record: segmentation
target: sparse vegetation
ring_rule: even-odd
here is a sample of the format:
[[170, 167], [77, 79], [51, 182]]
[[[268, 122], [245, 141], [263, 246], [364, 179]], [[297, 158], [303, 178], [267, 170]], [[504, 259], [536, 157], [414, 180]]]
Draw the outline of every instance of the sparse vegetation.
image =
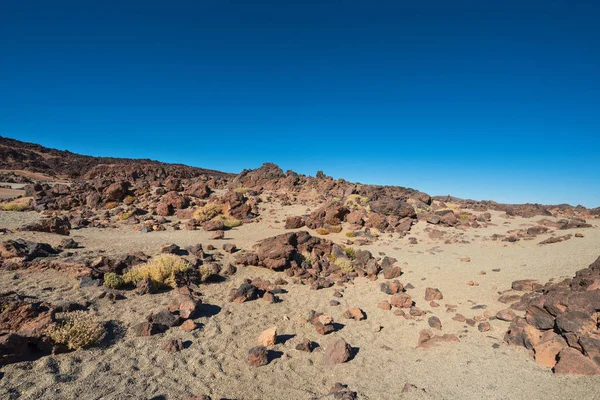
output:
[[244, 187], [239, 187], [241, 188], [236, 188], [232, 190], [237, 193], [245, 194], [247, 193], [249, 189]]
[[345, 206], [350, 208], [357, 209], [367, 206], [369, 200], [368, 197], [354, 194], [346, 197], [346, 199], [344, 203]]
[[244, 223], [242, 221], [231, 216], [221, 215], [216, 216], [218, 217], [213, 218], [213, 220], [221, 220], [224, 224], [225, 227], [229, 229], [240, 226]]
[[222, 213], [222, 208], [220, 205], [213, 203], [209, 203], [204, 206], [200, 208], [194, 213], [193, 217], [201, 223], [203, 223], [211, 220], [217, 216]]
[[462, 221], [470, 219], [470, 216], [467, 214], [461, 214], [459, 218], [461, 219], [459, 220], [464, 220]]
[[354, 249], [350, 247], [347, 247], [343, 249], [344, 252], [349, 259], [353, 260], [356, 258], [355, 251]]
[[340, 233], [342, 231], [342, 227], [340, 226], [332, 226], [334, 227], [330, 227], [329, 229], [331, 233]]
[[316, 233], [320, 234], [321, 235], [326, 235], [330, 233], [329, 229], [323, 227], [316, 229]]
[[64, 344], [70, 349], [74, 350], [84, 348], [96, 343], [102, 338], [105, 333], [104, 325], [96, 318], [92, 315], [82, 311], [75, 311], [67, 314], [62, 321], [50, 327], [47, 332], [49, 337], [56, 343]]
[[312, 254], [306, 251], [301, 254], [302, 258], [302, 260], [312, 265], [315, 261], [315, 259]]
[[135, 201], [135, 197], [130, 195], [128, 195], [124, 198], [123, 202], [128, 205], [130, 205], [134, 203]]
[[353, 231], [349, 231], [351, 232], [346, 232], [346, 237], [351, 238], [352, 238], [356, 237], [356, 233]]
[[119, 275], [113, 272], [109, 272], [104, 275], [104, 280], [103, 284], [107, 287], [113, 289], [117, 289], [121, 288], [124, 284], [125, 282], [123, 278]]
[[121, 214], [120, 213], [119, 219], [124, 221], [130, 218], [134, 215], [134, 212], [125, 212]]
[[149, 262], [141, 265], [135, 266], [125, 273], [123, 277], [125, 283], [130, 283], [135, 284], [145, 278], [150, 278], [153, 282], [159, 286], [163, 286], [175, 288], [175, 273], [179, 271], [185, 271], [192, 267], [184, 258], [171, 254], [163, 254], [152, 258]]
[[347, 274], [355, 270], [355, 266], [353, 265], [352, 261], [347, 259], [341, 258], [334, 260], [334, 264], [340, 267], [343, 272]]
[[105, 205], [105, 209], [109, 209], [108, 210], [116, 208], [119, 205], [115, 202], [107, 202]]
[[21, 203], [6, 203], [8, 204], [4, 204], [1, 206], [4, 211], [21, 211], [19, 212], [31, 210], [31, 208], [29, 204]]

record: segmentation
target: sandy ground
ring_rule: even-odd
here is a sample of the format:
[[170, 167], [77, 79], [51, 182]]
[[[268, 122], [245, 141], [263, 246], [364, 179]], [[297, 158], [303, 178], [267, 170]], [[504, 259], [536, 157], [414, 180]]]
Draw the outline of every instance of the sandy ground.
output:
[[[430, 240], [421, 222], [411, 232], [419, 244], [410, 245], [407, 238], [382, 236], [375, 244], [364, 247], [376, 254], [383, 252], [405, 263], [400, 281], [405, 284], [410, 282], [415, 288], [408, 291], [419, 307], [431, 313], [412, 322], [376, 307], [381, 300], [390, 298], [378, 289], [383, 278], [373, 282], [361, 277], [345, 288], [338, 307], [329, 306], [335, 288], [314, 291], [302, 285], [288, 285], [280, 303], [269, 304], [262, 300], [240, 304], [227, 302], [227, 293], [245, 278], [263, 277], [273, 280], [285, 274], [254, 267], [242, 268], [225, 282], [203, 286], [203, 315], [196, 319], [203, 327], [189, 334], [176, 327], [161, 335], [141, 339], [127, 332], [128, 327], [143, 320], [148, 313], [166, 307], [173, 295], [169, 293], [145, 296], [126, 293], [127, 299], [113, 303], [106, 299], [96, 300], [99, 288], [79, 288], [77, 280], [56, 272], [0, 271], [0, 291], [15, 290], [57, 303], [64, 301], [94, 300], [93, 311], [111, 326], [111, 336], [99, 347], [7, 366], [0, 371], [0, 398], [41, 399], [180, 399], [189, 395], [210, 394], [213, 398], [266, 399], [304, 399], [325, 395], [336, 382], [345, 383], [363, 399], [539, 399], [599, 399], [600, 378], [562, 377], [537, 364], [525, 349], [508, 346], [501, 341], [509, 323], [491, 320], [492, 330], [485, 333], [451, 319], [455, 314], [446, 312], [445, 304], [457, 304], [457, 312], [469, 317], [480, 315], [486, 310], [494, 312], [507, 307], [497, 301], [499, 291], [509, 290], [512, 280], [530, 278], [545, 281], [571, 276], [579, 269], [586, 267], [600, 255], [600, 231], [598, 220], [593, 228], [568, 231], [584, 233], [585, 237], [545, 246], [536, 244], [550, 235], [541, 235], [536, 240], [511, 243], [486, 240], [490, 235], [528, 226], [538, 219], [506, 218], [493, 212], [493, 227], [464, 231], [440, 228], [450, 236], [462, 234], [465, 244], [444, 244], [444, 240]], [[106, 250], [109, 255], [142, 250], [155, 255], [162, 244], [173, 243], [183, 246], [211, 243], [220, 248], [224, 242], [209, 240], [210, 233], [198, 231], [133, 232], [130, 226], [115, 229], [85, 229], [72, 232], [72, 237], [84, 246], [84, 251]], [[305, 213], [306, 206], [291, 206], [278, 209], [268, 204], [262, 222], [243, 226], [226, 233], [227, 242], [248, 249], [260, 239], [282, 233], [284, 216]], [[334, 337], [342, 337], [356, 349], [355, 358], [344, 364], [325, 367], [322, 350], [306, 353], [294, 350], [295, 345], [305, 337], [325, 346]], [[255, 369], [247, 365], [247, 350], [254, 346], [261, 331], [275, 325], [284, 339], [273, 348], [271, 363]], [[427, 318], [432, 315], [439, 317], [443, 326], [442, 332], [460, 335], [460, 343], [447, 343], [425, 350], [415, 348], [420, 330], [428, 328]], [[312, 309], [329, 314], [345, 327], [331, 335], [322, 336], [300, 320]], [[0, 227], [11, 228], [39, 217], [34, 213], [0, 213]], [[63, 237], [38, 233], [20, 233], [0, 236], [1, 240], [18, 237], [57, 244]], [[177, 337], [189, 342], [189, 347], [176, 354], [167, 353], [159, 347], [166, 339]], [[425, 287], [438, 287], [444, 295], [439, 308], [431, 308], [424, 299]], [[360, 307], [368, 315], [365, 321], [346, 320], [341, 316], [348, 307]], [[401, 393], [405, 382], [422, 389], [409, 393]], [[327, 236], [338, 243], [347, 240], [343, 233]], [[384, 327], [379, 333], [374, 330], [376, 323]], [[471, 257], [471, 262], [461, 262], [460, 257]], [[471, 280], [480, 286], [466, 285]]]
[[[5, 199], [11, 199], [25, 194], [25, 191], [20, 189], [8, 188], [0, 188], [0, 200]], [[9, 184], [13, 186], [17, 184]]]

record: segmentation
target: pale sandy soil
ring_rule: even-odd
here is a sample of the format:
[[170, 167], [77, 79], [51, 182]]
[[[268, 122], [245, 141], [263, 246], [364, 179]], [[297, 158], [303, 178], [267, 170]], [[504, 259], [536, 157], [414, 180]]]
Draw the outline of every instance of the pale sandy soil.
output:
[[[238, 269], [238, 273], [225, 282], [202, 286], [205, 315], [195, 320], [203, 324], [203, 328], [189, 334], [176, 327], [162, 335], [139, 339], [126, 331], [127, 327], [142, 321], [147, 314], [165, 307], [173, 296], [169, 293], [141, 296], [128, 291], [126, 300], [113, 303], [105, 299], [94, 301], [93, 311], [112, 325], [115, 339], [99, 347], [7, 366], [1, 370], [0, 398], [42, 399], [148, 399], [159, 396], [169, 399], [180, 399], [188, 395], [210, 394], [213, 398], [268, 399], [304, 399], [325, 395], [335, 382], [345, 383], [363, 399], [599, 399], [600, 379], [556, 376], [536, 363], [524, 348], [509, 347], [501, 341], [509, 323], [493, 320], [491, 331], [485, 333], [451, 319], [455, 314], [446, 312], [445, 304], [457, 304], [457, 312], [469, 317], [480, 315], [486, 310], [494, 312], [507, 307], [497, 301], [499, 291], [509, 290], [512, 280], [530, 278], [545, 281], [571, 276], [579, 269], [586, 267], [600, 255], [600, 221], [592, 221], [594, 228], [567, 231], [584, 233], [585, 237], [545, 246], [536, 244], [550, 235], [542, 235], [534, 240], [511, 243], [483, 240], [490, 235], [528, 226], [537, 219], [503, 218], [500, 213], [492, 213], [494, 226], [466, 231], [463, 236], [470, 244], [444, 244], [442, 240], [430, 240], [421, 222], [410, 232], [420, 243], [411, 246], [406, 238], [382, 236], [375, 244], [365, 247], [376, 255], [381, 251], [405, 263], [400, 281], [416, 287], [408, 291], [421, 309], [432, 312], [423, 318], [411, 321], [377, 308], [379, 301], [390, 298], [378, 289], [383, 277], [374, 282], [361, 277], [344, 289], [340, 307], [329, 306], [335, 287], [316, 291], [300, 285], [286, 285], [279, 304], [269, 304], [262, 300], [240, 304], [227, 302], [227, 293], [245, 278], [264, 277], [272, 280], [284, 274], [253, 267]], [[225, 241], [209, 241], [210, 233], [199, 231], [133, 232], [130, 226], [117, 229], [85, 229], [72, 232], [72, 236], [86, 248], [81, 251], [106, 250], [109, 255], [139, 250], [155, 255], [162, 244], [173, 243], [183, 246], [211, 243], [220, 248]], [[54, 302], [95, 299], [100, 289], [79, 288], [77, 280], [56, 272], [2, 272], [0, 276], [0, 291], [16, 290]], [[271, 214], [264, 212], [262, 222], [243, 226], [227, 233], [227, 242], [249, 249], [257, 241], [283, 232], [284, 216], [304, 214], [307, 206], [290, 206]], [[294, 350], [295, 345], [305, 337], [325, 346], [333, 337], [341, 337], [359, 351], [352, 360], [344, 364], [326, 367], [323, 363], [323, 350], [307, 353]], [[275, 346], [276, 356], [266, 367], [254, 368], [247, 365], [247, 350], [254, 346], [261, 331], [275, 325], [286, 341]], [[447, 343], [425, 350], [415, 348], [420, 330], [428, 328], [427, 319], [431, 314], [439, 317], [443, 325], [442, 332], [460, 335], [460, 343]], [[311, 309], [329, 314], [345, 327], [329, 336], [318, 335], [312, 326], [299, 321]], [[37, 219], [36, 213], [0, 213], [0, 227], [16, 227], [25, 220]], [[38, 233], [20, 233], [0, 236], [1, 240], [18, 237], [57, 244], [63, 237]], [[174, 355], [159, 348], [166, 339], [177, 337], [190, 342], [190, 347]], [[439, 308], [431, 308], [423, 298], [427, 286], [439, 288], [445, 296]], [[367, 320], [358, 322], [344, 319], [341, 314], [349, 307], [360, 307], [367, 315]], [[425, 390], [408, 393], [400, 393], [407, 381]], [[347, 240], [343, 233], [327, 236], [338, 243]], [[452, 236], [463, 232], [440, 228]], [[471, 263], [460, 262], [460, 257], [471, 257]], [[374, 330], [376, 323], [384, 327], [379, 333]], [[471, 309], [476, 305], [486, 305], [486, 309]], [[466, 285], [473, 279], [479, 286]]]
[[[9, 199], [24, 195], [25, 191], [20, 189], [16, 189], [10, 188], [12, 189], [4, 188], [0, 188], [0, 200], [5, 199]], [[12, 185], [17, 185], [15, 184], [9, 184]]]

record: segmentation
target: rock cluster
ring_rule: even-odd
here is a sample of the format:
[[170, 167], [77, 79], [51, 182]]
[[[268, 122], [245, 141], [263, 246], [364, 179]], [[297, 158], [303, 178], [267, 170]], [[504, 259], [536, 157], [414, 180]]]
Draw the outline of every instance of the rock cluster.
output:
[[513, 284], [513, 289], [529, 291], [510, 307], [525, 311], [525, 318], [514, 317], [504, 338], [508, 343], [525, 347], [533, 352], [537, 362], [561, 374], [591, 375], [600, 374], [600, 331], [599, 327], [600, 299], [600, 258], [599, 258], [587, 268], [578, 271], [574, 277], [555, 284], [540, 285], [533, 281], [519, 281]]

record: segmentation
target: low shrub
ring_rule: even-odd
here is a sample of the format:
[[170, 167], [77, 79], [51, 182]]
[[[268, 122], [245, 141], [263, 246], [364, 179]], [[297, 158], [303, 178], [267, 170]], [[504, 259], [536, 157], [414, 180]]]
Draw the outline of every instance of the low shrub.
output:
[[331, 233], [340, 233], [342, 231], [342, 227], [340, 226], [332, 226], [334, 227], [330, 227], [329, 229]]
[[343, 250], [348, 258], [351, 260], [353, 260], [356, 258], [355, 251], [354, 249], [350, 247], [347, 247], [343, 249]]
[[116, 208], [119, 205], [115, 202], [107, 202], [104, 207], [109, 210], [112, 209]]
[[351, 232], [346, 232], [346, 237], [351, 238], [352, 238], [356, 237], [356, 233], [353, 231], [349, 231]]
[[321, 235], [326, 235], [330, 233], [329, 230], [329, 229], [323, 227], [316, 229], [316, 233], [320, 234]]
[[150, 278], [153, 282], [159, 286], [176, 288], [175, 277], [175, 273], [181, 271], [186, 271], [192, 267], [184, 258], [171, 254], [163, 254], [153, 258], [145, 264], [138, 265], [133, 267], [123, 275], [124, 282], [134, 284], [145, 278]]
[[134, 215], [134, 212], [125, 212], [121, 214], [120, 213], [119, 219], [124, 221], [130, 218]]
[[203, 223], [211, 220], [217, 216], [222, 213], [222, 208], [220, 205], [213, 203], [209, 203], [204, 206], [200, 208], [194, 213], [193, 217], [201, 223]]
[[239, 187], [241, 188], [237, 188], [233, 189], [234, 192], [239, 193], [245, 194], [247, 193], [249, 189], [244, 187]]
[[92, 315], [82, 311], [75, 311], [67, 314], [65, 318], [60, 322], [55, 324], [49, 328], [47, 332], [49, 337], [56, 343], [64, 344], [70, 349], [74, 350], [84, 348], [96, 343], [102, 338], [105, 333], [104, 325], [96, 318]]
[[113, 289], [117, 289], [121, 288], [124, 284], [125, 282], [123, 278], [119, 275], [113, 272], [109, 272], [104, 275], [104, 280], [103, 284], [107, 287]]
[[134, 203], [135, 201], [135, 197], [130, 195], [128, 195], [124, 198], [123, 202], [128, 205], [130, 205]]
[[351, 260], [341, 258], [335, 260], [334, 264], [340, 267], [343, 272], [347, 274], [355, 270], [355, 266], [353, 264]]
[[29, 204], [21, 203], [6, 203], [8, 204], [4, 204], [1, 206], [4, 211], [27, 211], [32, 209]]
[[240, 226], [244, 223], [242, 221], [231, 216], [221, 215], [216, 216], [218, 217], [213, 218], [213, 220], [221, 220], [224, 224], [225, 227], [229, 229]]

